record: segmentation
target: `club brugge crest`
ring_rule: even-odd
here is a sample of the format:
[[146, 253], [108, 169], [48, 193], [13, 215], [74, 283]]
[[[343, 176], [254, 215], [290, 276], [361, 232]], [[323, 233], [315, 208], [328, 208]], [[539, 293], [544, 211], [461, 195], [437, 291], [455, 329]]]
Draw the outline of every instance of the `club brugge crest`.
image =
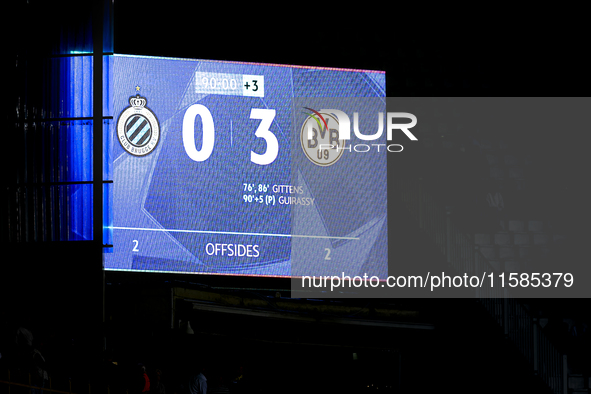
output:
[[145, 97], [138, 95], [129, 98], [130, 106], [125, 109], [119, 116], [117, 124], [117, 137], [122, 147], [129, 153], [136, 156], [143, 156], [152, 152], [156, 147], [160, 138], [159, 122], [155, 115], [150, 109], [146, 107], [147, 101]]

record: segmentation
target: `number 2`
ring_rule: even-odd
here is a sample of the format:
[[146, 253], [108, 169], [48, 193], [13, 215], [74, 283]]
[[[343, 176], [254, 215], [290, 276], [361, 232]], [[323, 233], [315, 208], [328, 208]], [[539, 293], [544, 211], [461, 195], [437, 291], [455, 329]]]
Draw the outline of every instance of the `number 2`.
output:
[[132, 250], [134, 252], [139, 252], [138, 245], [139, 245], [139, 241], [137, 240], [133, 240], [134, 246]]

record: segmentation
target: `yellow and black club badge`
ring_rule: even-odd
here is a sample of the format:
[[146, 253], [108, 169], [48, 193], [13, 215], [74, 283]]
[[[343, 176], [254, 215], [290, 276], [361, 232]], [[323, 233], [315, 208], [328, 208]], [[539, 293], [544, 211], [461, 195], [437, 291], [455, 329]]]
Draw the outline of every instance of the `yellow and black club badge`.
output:
[[[148, 100], [138, 94], [129, 98], [129, 102], [130, 106], [123, 110], [119, 116], [117, 123], [117, 137], [122, 147], [129, 153], [136, 156], [144, 156], [152, 152], [156, 147], [160, 138], [160, 131], [158, 119], [155, 115], [146, 105]], [[136, 90], [139, 90], [139, 86]]]

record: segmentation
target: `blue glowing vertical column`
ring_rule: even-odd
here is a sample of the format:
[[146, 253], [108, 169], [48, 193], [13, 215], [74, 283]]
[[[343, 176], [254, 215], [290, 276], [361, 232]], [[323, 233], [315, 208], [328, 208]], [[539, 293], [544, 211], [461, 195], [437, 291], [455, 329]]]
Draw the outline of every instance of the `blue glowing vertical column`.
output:
[[[62, 218], [67, 222], [63, 229], [67, 232], [59, 238], [65, 240], [92, 240], [93, 219], [92, 174], [92, 156], [93, 148], [92, 127], [93, 71], [92, 56], [73, 56], [62, 59], [61, 66], [65, 78], [61, 78], [60, 118], [67, 118], [60, 121], [61, 137], [60, 144], [67, 149], [60, 149], [60, 182], [74, 182], [73, 184], [62, 186], [63, 196], [60, 196], [60, 203], [68, 208]], [[104, 56], [103, 95], [103, 126], [106, 130], [103, 134], [103, 231], [103, 244], [112, 244], [112, 213], [111, 206], [112, 196], [112, 166], [110, 132], [113, 126], [112, 91], [113, 82], [112, 75], [113, 61], [112, 56]]]
[[[113, 239], [112, 233], [113, 219], [112, 202], [113, 198], [112, 145], [112, 139], [114, 123], [113, 116], [113, 56], [104, 56], [103, 73], [103, 113], [105, 117], [103, 124], [104, 128], [103, 137], [103, 180], [108, 182], [103, 182], [103, 245], [113, 245]], [[104, 252], [112, 252], [112, 248], [104, 248]]]
[[[66, 97], [66, 103], [67, 113], [65, 117], [74, 119], [66, 121], [69, 126], [67, 135], [68, 152], [66, 174], [66, 182], [87, 182], [92, 180], [92, 121], [87, 119], [92, 113], [92, 56], [75, 56], [67, 58], [69, 63], [67, 68], [69, 72], [68, 85], [68, 93]], [[68, 186], [70, 226], [69, 240], [92, 240], [92, 184], [72, 184]]]

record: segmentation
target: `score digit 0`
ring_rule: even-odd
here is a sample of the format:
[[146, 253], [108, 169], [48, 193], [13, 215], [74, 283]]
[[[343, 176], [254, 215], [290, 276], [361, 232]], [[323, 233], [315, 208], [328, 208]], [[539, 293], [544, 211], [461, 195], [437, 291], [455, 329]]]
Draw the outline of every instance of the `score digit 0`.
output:
[[[215, 133], [213, 117], [208, 109], [204, 105], [198, 104], [194, 104], [187, 109], [184, 116], [182, 126], [182, 136], [184, 148], [188, 156], [193, 160], [198, 162], [202, 162], [208, 159], [211, 155], [213, 151], [215, 140]], [[275, 135], [269, 130], [276, 114], [275, 109], [266, 109], [252, 108], [250, 114], [250, 119], [257, 119], [261, 120], [255, 134], [256, 137], [264, 139], [267, 145], [266, 151], [261, 155], [251, 150], [251, 162], [260, 165], [267, 165], [273, 163], [278, 155], [279, 148], [278, 141]], [[197, 150], [194, 138], [195, 128], [195, 121], [197, 116], [201, 116], [202, 124], [203, 140], [201, 150]]]

